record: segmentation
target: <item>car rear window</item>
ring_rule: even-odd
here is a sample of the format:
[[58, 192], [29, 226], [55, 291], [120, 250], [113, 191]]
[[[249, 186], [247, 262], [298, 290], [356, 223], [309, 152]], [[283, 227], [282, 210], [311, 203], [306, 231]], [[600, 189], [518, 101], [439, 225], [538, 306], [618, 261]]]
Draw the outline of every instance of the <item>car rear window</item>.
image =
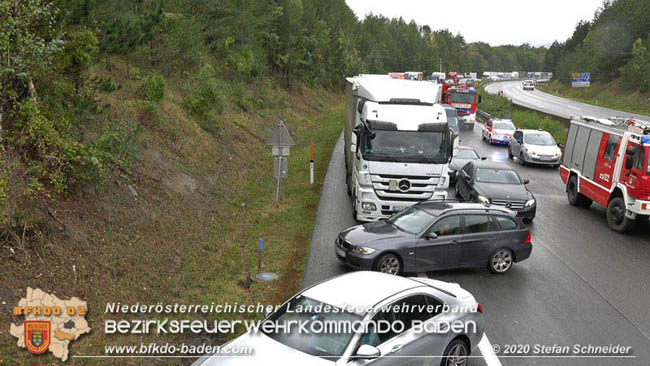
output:
[[464, 234], [478, 233], [491, 231], [489, 223], [488, 216], [484, 215], [465, 215], [465, 223], [463, 231]]
[[505, 217], [501, 216], [496, 216], [495, 218], [499, 225], [502, 231], [503, 230], [513, 230], [517, 229], [518, 225], [517, 222], [510, 218]]

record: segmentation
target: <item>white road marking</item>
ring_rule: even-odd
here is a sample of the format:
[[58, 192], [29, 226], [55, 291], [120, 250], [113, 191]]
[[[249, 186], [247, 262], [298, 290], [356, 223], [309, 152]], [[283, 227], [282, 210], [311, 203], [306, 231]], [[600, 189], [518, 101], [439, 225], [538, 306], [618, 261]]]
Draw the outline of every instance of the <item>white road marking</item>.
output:
[[491, 343], [490, 343], [486, 334], [484, 334], [481, 340], [478, 345], [478, 347], [482, 354], [487, 365], [490, 366], [500, 366], [502, 365], [495, 352]]

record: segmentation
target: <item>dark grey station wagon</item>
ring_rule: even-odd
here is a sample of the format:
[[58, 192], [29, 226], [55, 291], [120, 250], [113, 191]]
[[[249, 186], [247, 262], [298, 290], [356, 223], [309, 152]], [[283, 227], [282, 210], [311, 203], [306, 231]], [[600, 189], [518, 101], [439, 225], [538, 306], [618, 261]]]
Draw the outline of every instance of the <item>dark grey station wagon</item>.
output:
[[494, 273], [506, 273], [514, 263], [528, 258], [532, 252], [531, 235], [527, 228], [516, 217], [516, 213], [499, 206], [470, 203], [429, 201], [416, 204], [384, 220], [351, 227], [341, 232], [335, 241], [336, 254], [339, 259], [352, 268], [378, 271], [393, 274], [399, 273], [486, 266]]

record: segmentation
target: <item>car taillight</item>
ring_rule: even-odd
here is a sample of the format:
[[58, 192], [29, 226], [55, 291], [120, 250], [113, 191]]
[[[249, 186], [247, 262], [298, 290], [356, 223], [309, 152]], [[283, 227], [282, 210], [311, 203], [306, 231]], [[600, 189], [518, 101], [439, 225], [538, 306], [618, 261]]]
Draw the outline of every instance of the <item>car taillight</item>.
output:
[[528, 232], [525, 243], [527, 244], [531, 244], [532, 242], [532, 236], [530, 232]]
[[483, 313], [483, 309], [480, 303], [477, 303], [477, 311], [482, 314]]

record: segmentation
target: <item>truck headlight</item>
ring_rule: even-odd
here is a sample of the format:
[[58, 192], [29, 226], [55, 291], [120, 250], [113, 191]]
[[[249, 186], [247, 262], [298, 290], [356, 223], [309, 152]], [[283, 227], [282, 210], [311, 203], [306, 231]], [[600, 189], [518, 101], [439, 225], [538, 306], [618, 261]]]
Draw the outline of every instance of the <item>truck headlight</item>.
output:
[[358, 246], [356, 246], [351, 249], [352, 253], [364, 255], [373, 254], [371, 253], [375, 252], [375, 249], [366, 247]]
[[376, 210], [376, 206], [374, 203], [370, 202], [362, 202], [362, 210], [365, 210], [372, 211]]
[[489, 204], [490, 204], [490, 202], [489, 198], [487, 198], [483, 196], [479, 195], [477, 198], [480, 203]]
[[530, 199], [525, 203], [525, 205], [526, 207], [530, 207], [536, 204], [534, 203], [536, 202], [534, 198]]

